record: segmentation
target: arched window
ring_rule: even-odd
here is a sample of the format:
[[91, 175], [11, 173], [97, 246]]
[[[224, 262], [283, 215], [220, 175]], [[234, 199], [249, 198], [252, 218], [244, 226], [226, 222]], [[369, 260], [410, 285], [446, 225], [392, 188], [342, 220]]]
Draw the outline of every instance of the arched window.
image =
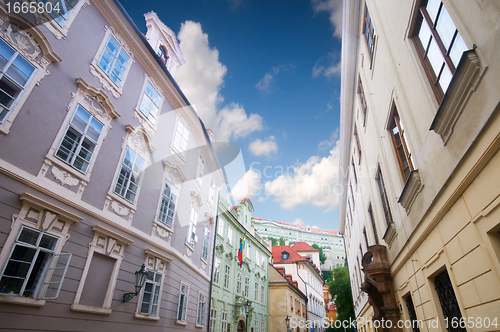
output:
[[167, 62], [167, 61], [169, 57], [166, 50], [164, 46], [160, 46], [157, 53], [161, 60], [166, 66]]

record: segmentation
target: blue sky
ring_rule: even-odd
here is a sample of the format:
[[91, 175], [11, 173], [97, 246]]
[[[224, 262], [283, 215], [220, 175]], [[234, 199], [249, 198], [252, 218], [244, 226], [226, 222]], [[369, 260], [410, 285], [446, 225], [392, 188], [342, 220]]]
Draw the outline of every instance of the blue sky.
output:
[[338, 181], [338, 129], [339, 125], [341, 0], [223, 0], [141, 1], [121, 0], [122, 4], [142, 32], [146, 32], [144, 13], [155, 11], [161, 20], [177, 34], [186, 64], [177, 69], [175, 78], [208, 127], [214, 130], [217, 140], [237, 143], [241, 148], [241, 154], [228, 173], [235, 197], [250, 196], [255, 209], [253, 216], [330, 229], [338, 229], [338, 219], [336, 187]]

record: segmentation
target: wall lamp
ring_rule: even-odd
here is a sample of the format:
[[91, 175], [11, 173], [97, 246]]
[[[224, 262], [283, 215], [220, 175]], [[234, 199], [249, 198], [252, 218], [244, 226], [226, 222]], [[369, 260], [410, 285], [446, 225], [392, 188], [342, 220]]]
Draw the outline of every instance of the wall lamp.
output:
[[123, 301], [121, 302], [125, 303], [129, 301], [133, 298], [138, 295], [146, 280], [146, 277], [148, 273], [145, 269], [145, 265], [143, 263], [140, 270], [135, 272], [135, 292], [131, 293], [125, 293], [123, 296]]

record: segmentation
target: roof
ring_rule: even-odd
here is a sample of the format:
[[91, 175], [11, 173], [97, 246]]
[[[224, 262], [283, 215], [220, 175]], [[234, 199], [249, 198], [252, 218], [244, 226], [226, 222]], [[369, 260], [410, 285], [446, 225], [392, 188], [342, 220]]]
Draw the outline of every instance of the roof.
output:
[[264, 221], [269, 221], [277, 223], [281, 225], [293, 227], [294, 228], [303, 231], [309, 231], [315, 233], [327, 232], [329, 235], [338, 235], [338, 231], [334, 230], [329, 230], [323, 229], [313, 226], [312, 227], [308, 226], [304, 226], [296, 225], [278, 221], [262, 218], [252, 217], [252, 219]]
[[296, 242], [292, 247], [295, 251], [299, 252], [308, 251], [318, 251], [319, 253], [319, 250], [314, 248], [305, 242]]
[[[321, 272], [319, 268], [313, 263], [311, 258], [303, 256], [296, 252], [293, 247], [287, 246], [272, 246], [272, 252], [273, 264], [303, 262], [309, 263], [314, 270], [321, 276]], [[289, 255], [288, 259], [284, 260], [282, 258], [282, 253], [286, 251]]]
[[334, 302], [330, 302], [328, 305], [328, 310], [331, 311], [336, 311], [336, 306], [335, 308]]

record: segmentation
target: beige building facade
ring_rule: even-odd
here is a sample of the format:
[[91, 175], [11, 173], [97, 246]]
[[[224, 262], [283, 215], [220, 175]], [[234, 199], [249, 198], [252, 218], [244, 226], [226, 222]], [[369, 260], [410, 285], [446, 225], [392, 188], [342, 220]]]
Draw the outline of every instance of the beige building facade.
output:
[[[340, 200], [340, 233], [344, 234], [355, 310], [359, 331], [500, 331], [500, 210], [496, 208], [500, 202], [500, 155], [500, 109], [499, 105], [500, 65], [498, 58], [500, 47], [500, 5], [493, 1], [451, 1], [447, 0], [385, 1], [344, 1], [343, 25], [341, 113], [341, 180], [344, 190]], [[375, 329], [383, 320], [390, 322]]]

